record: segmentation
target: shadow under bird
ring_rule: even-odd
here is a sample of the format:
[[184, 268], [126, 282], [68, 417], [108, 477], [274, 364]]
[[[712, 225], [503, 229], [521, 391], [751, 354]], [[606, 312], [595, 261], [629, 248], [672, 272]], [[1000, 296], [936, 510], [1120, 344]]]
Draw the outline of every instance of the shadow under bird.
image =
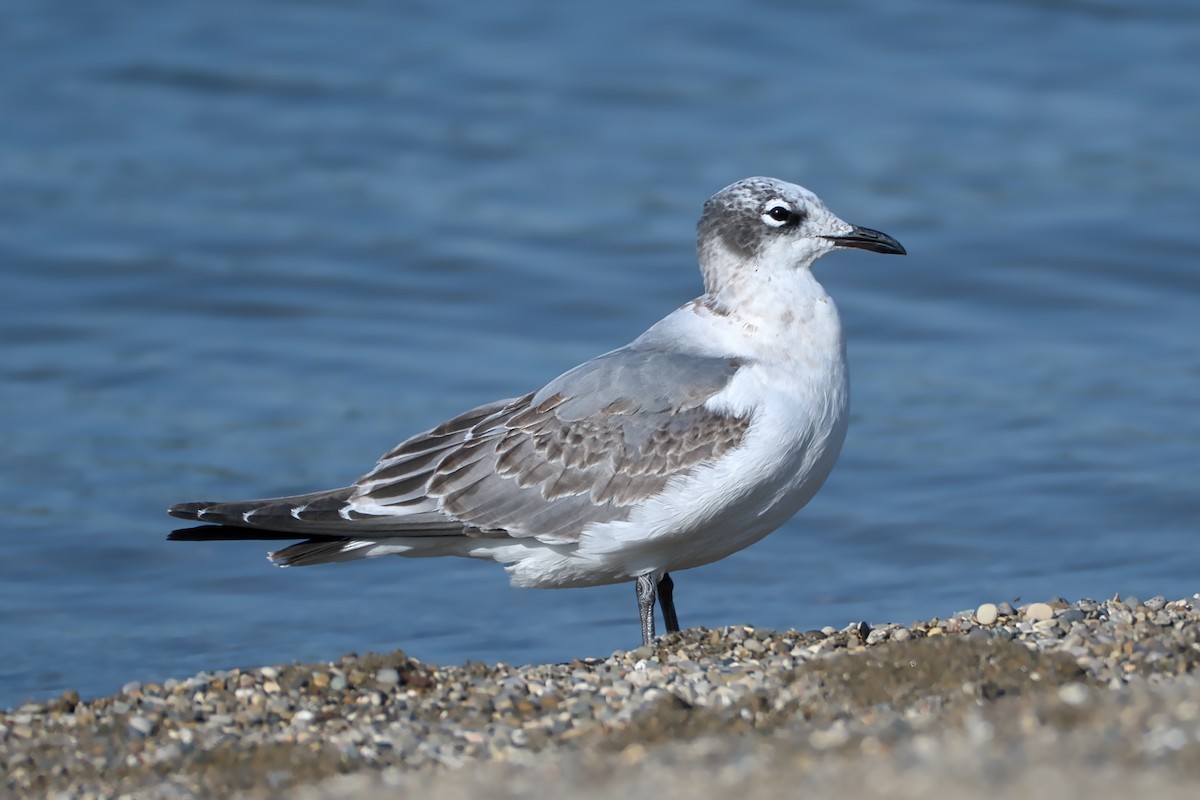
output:
[[678, 308], [629, 344], [585, 362], [526, 395], [480, 406], [400, 443], [351, 486], [297, 496], [236, 502], [190, 502], [171, 506], [170, 515], [211, 525], [175, 531], [171, 540], [303, 539], [269, 555], [278, 566], [302, 566], [383, 556], [459, 556], [493, 560], [505, 566], [515, 586], [557, 589], [635, 581], [643, 644], [653, 642], [656, 593], [668, 633], [679, 630], [670, 573], [720, 560], [774, 531], [813, 497], [832, 469], [846, 436], [849, 389], [843, 335], [836, 307], [810, 271], [814, 261], [838, 247], [904, 255], [904, 247], [885, 233], [847, 224], [805, 188], [773, 178], [747, 178], [723, 189], [706, 202], [698, 225], [698, 257], [705, 293]]

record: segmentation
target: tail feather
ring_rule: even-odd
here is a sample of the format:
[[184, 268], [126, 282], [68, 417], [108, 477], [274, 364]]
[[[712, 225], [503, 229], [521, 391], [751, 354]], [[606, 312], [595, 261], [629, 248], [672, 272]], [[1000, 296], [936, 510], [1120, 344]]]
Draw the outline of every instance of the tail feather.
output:
[[307, 566], [324, 563], [350, 561], [369, 557], [373, 554], [363, 549], [376, 545], [374, 541], [344, 539], [336, 540], [309, 539], [269, 554], [269, 559], [279, 567]]
[[[306, 566], [323, 563], [351, 561], [382, 555], [403, 553], [412, 550], [412, 546], [407, 546], [326, 534], [315, 534], [302, 541], [279, 550], [267, 553], [269, 560], [279, 567]], [[173, 541], [284, 541], [298, 539], [298, 534], [229, 526], [206, 525], [176, 530], [169, 534], [167, 538]]]
[[303, 540], [268, 555], [272, 562], [283, 567], [355, 560], [393, 554], [419, 555], [440, 553], [446, 542], [470, 535], [466, 526], [435, 511], [425, 511], [404, 515], [370, 515], [346, 509], [354, 487], [287, 497], [224, 503], [214, 502], [192, 502], [173, 505], [168, 510], [172, 516], [205, 524], [173, 531], [167, 538], [174, 541], [281, 540]]

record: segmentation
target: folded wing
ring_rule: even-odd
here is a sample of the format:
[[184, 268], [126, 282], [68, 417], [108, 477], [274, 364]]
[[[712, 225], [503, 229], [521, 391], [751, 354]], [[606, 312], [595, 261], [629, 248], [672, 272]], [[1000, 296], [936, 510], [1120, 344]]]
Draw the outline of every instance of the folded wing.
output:
[[533, 537], [550, 544], [575, 541], [586, 524], [626, 518], [634, 504], [661, 491], [672, 477], [683, 475], [738, 445], [750, 420], [713, 411], [704, 404], [726, 386], [743, 364], [736, 360], [626, 347], [598, 357], [568, 372], [535, 393], [478, 407], [398, 445], [351, 487], [296, 497], [223, 504], [190, 503], [172, 507], [171, 514], [191, 520], [309, 536], [315, 544], [327, 539], [444, 536], [451, 535]]

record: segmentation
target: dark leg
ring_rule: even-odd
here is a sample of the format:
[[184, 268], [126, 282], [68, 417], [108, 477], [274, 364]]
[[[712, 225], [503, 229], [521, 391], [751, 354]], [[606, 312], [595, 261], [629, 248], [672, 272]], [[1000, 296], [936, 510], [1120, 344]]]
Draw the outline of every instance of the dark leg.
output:
[[655, 602], [655, 583], [652, 575], [638, 575], [635, 586], [641, 622], [643, 645], [651, 645], [655, 637], [654, 606]]
[[674, 585], [669, 573], [664, 573], [657, 587], [657, 593], [662, 612], [667, 633], [678, 632], [680, 628], [673, 600], [673, 593]]

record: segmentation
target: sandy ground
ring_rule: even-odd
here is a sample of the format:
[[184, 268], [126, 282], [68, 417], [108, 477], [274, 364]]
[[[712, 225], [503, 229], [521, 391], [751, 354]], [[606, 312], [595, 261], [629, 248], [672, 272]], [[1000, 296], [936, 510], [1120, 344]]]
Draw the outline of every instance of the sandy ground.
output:
[[694, 629], [607, 659], [559, 665], [437, 667], [395, 653], [202, 675], [158, 685], [129, 684], [118, 695], [82, 701], [73, 695], [0, 713], [0, 757], [5, 797], [292, 797], [306, 800], [430, 796], [448, 799], [691, 796], [745, 800], [799, 794], [845, 798], [1096, 798], [1151, 793], [1157, 798], [1200, 798], [1200, 615], [1193, 600], [1115, 600], [1033, 604], [1017, 609], [993, 607], [915, 625], [781, 633], [737, 627], [713, 631]]

